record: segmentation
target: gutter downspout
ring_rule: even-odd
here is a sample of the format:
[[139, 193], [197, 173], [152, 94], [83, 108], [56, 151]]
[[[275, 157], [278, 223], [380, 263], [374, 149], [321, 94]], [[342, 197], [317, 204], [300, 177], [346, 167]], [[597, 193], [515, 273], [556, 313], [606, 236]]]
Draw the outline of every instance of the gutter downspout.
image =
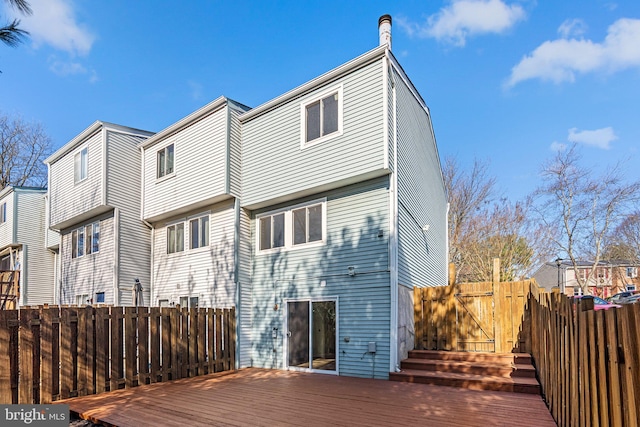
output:
[[[398, 230], [398, 211], [397, 162], [398, 155], [397, 148], [397, 140], [398, 134], [396, 84], [392, 69], [390, 74], [392, 87], [392, 105], [394, 129], [393, 130], [393, 171], [390, 176], [390, 229], [389, 233], [390, 245], [390, 336], [391, 345], [390, 348], [389, 371], [394, 373], [398, 368], [398, 238], [397, 234]], [[391, 67], [387, 51], [385, 58], [385, 68], [389, 69]]]
[[140, 146], [141, 158], [141, 166], [140, 170], [141, 176], [141, 186], [140, 209], [140, 219], [144, 225], [148, 227], [151, 231], [150, 242], [150, 256], [149, 289], [149, 306], [154, 306], [154, 293], [155, 289], [154, 282], [154, 256], [155, 234], [155, 227], [150, 223], [144, 219], [145, 207], [144, 201], [145, 199], [145, 170], [144, 166], [145, 160], [145, 151], [143, 146]]

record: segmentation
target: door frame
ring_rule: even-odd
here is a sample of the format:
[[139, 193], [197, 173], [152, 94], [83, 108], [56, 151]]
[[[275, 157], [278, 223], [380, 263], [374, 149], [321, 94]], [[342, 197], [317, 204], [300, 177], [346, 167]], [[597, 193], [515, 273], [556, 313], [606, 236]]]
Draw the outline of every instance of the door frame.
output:
[[[339, 315], [339, 296], [326, 296], [328, 297], [286, 298], [283, 299], [283, 314], [284, 318], [283, 323], [284, 327], [283, 360], [283, 366], [285, 370], [318, 373], [332, 375], [339, 375]], [[317, 302], [326, 302], [332, 300], [335, 304], [336, 317], [335, 318], [335, 326], [336, 330], [335, 337], [335, 371], [322, 370], [318, 369], [294, 367], [288, 365], [289, 356], [288, 315], [288, 302], [306, 302], [310, 305], [309, 314], [309, 357], [310, 367], [312, 360], [313, 340], [312, 315], [313, 317], [312, 303]]]

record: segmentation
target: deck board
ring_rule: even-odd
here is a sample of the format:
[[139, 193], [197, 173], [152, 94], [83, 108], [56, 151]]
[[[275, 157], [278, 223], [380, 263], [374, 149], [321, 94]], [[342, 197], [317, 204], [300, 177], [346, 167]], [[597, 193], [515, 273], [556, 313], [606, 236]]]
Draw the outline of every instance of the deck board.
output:
[[250, 368], [231, 373], [215, 374], [163, 383], [158, 383], [96, 395], [79, 397], [57, 402], [70, 405], [70, 410], [81, 418], [108, 425], [121, 426], [294, 426], [320, 426], [324, 425], [343, 426], [427, 425], [442, 426], [514, 426], [556, 426], [540, 396], [514, 393], [470, 390], [448, 387], [316, 374]]

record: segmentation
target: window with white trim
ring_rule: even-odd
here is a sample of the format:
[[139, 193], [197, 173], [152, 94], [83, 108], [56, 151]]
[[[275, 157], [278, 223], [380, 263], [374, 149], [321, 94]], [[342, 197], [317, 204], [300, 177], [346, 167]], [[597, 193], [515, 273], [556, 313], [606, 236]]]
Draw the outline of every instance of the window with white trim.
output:
[[6, 214], [6, 202], [0, 205], [0, 224], [5, 223], [7, 219]]
[[84, 255], [85, 245], [85, 227], [80, 227], [79, 229], [73, 230], [71, 234], [72, 246], [72, 258], [79, 258]]
[[323, 199], [263, 214], [257, 216], [257, 246], [259, 252], [277, 249], [291, 249], [313, 244], [323, 244], [326, 236], [326, 200]]
[[302, 123], [302, 139], [303, 145], [315, 143], [332, 136], [341, 134], [342, 130], [342, 87], [326, 92], [314, 99], [301, 105]]
[[157, 178], [161, 178], [173, 174], [174, 170], [174, 144], [170, 144], [157, 152]]
[[76, 295], [76, 305], [80, 306], [85, 305], [91, 304], [91, 301], [88, 294], [79, 294], [81, 295]]
[[209, 246], [209, 216], [208, 214], [189, 220], [189, 231], [190, 249], [195, 249], [203, 247]]
[[626, 276], [629, 278], [636, 278], [637, 276], [637, 267], [626, 267]]
[[74, 183], [77, 183], [87, 178], [88, 174], [88, 149], [89, 148], [85, 147], [74, 155]]
[[183, 221], [178, 223], [167, 226], [167, 253], [170, 254], [184, 251], [184, 225]]
[[100, 222], [94, 222], [94, 223], [86, 225], [85, 230], [85, 240], [86, 244], [85, 249], [85, 254], [99, 253], [100, 229]]

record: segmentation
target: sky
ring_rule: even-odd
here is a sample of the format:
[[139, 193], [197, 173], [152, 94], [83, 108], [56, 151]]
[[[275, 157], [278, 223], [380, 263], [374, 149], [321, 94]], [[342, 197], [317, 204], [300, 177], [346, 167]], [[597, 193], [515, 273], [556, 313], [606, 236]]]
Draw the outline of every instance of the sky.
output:
[[441, 159], [456, 157], [461, 167], [469, 169], [476, 159], [487, 163], [501, 194], [514, 201], [524, 198], [540, 184], [540, 169], [558, 150], [577, 143], [585, 165], [601, 172], [621, 161], [630, 180], [640, 180], [640, 0], [543, 0], [303, 1], [29, 0], [34, 15], [23, 17], [0, 1], [0, 23], [18, 16], [31, 38], [15, 49], [0, 44], [0, 112], [43, 124], [56, 150], [97, 120], [158, 132], [222, 95], [254, 108], [378, 46], [378, 18], [384, 14], [392, 14], [392, 51], [429, 106]]

